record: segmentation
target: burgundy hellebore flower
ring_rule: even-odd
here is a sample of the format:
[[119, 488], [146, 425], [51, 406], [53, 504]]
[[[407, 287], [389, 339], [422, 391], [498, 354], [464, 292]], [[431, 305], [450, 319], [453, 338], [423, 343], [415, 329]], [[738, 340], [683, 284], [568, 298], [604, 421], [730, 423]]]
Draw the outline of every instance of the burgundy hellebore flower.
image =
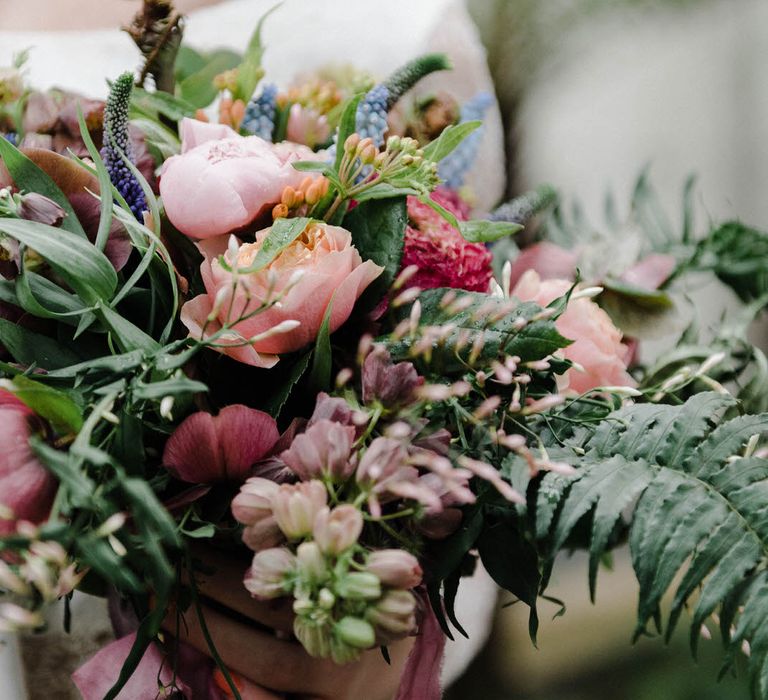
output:
[[57, 483], [54, 477], [38, 460], [29, 444], [29, 437], [43, 429], [42, 423], [33, 411], [10, 391], [0, 389], [0, 458], [0, 509], [10, 511], [10, 519], [0, 518], [0, 536], [15, 532], [17, 520], [25, 520], [37, 523], [44, 521], [49, 514], [57, 488]]
[[385, 407], [392, 407], [409, 403], [413, 398], [414, 390], [424, 383], [424, 379], [418, 375], [413, 364], [409, 362], [393, 363], [389, 352], [382, 346], [376, 346], [364, 361], [362, 371], [362, 395], [364, 403], [369, 403], [374, 400], [379, 400]]
[[166, 443], [162, 463], [179, 479], [193, 483], [205, 483], [224, 480], [243, 481], [250, 475], [252, 466], [269, 453], [280, 437], [275, 420], [265, 412], [237, 404], [223, 408], [217, 416], [202, 412], [195, 413], [188, 417], [179, 425]]

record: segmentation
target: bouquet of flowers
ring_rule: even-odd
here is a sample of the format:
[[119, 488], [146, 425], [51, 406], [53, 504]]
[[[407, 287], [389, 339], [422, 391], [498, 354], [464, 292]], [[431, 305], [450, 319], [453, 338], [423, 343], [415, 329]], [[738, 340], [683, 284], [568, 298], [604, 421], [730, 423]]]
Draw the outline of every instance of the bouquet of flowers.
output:
[[[45, 606], [80, 589], [122, 602], [125, 635], [81, 669], [75, 679], [86, 698], [114, 698], [129, 683], [134, 696], [241, 697], [238, 684], [219, 655], [205, 618], [215, 578], [231, 572], [250, 597], [282, 603], [290, 623], [273, 627], [308, 654], [344, 665], [415, 634], [398, 698], [437, 698], [444, 639], [464, 630], [454, 608], [460, 582], [480, 561], [497, 584], [530, 607], [530, 634], [535, 640], [538, 608], [559, 550], [587, 547], [592, 592], [601, 558], [628, 538], [640, 587], [637, 635], [652, 622], [667, 635], [689, 607], [694, 651], [703, 626], [716, 619], [726, 648], [726, 668], [746, 646], [755, 697], [768, 697], [768, 532], [766, 524], [768, 362], [744, 337], [744, 326], [768, 301], [768, 236], [733, 221], [698, 238], [687, 215], [682, 236], [666, 224], [644, 179], [638, 185], [630, 222], [645, 235], [625, 268], [588, 264], [591, 229], [578, 216], [569, 222], [551, 188], [540, 188], [475, 219], [465, 180], [476, 156], [488, 94], [458, 106], [447, 94], [412, 100], [408, 92], [424, 75], [450, 67], [441, 54], [418, 57], [380, 83], [358, 72], [319, 72], [282, 91], [263, 79], [261, 23], [244, 53], [201, 54], [181, 44], [183, 24], [167, 2], [147, 2], [129, 30], [147, 59], [138, 79], [130, 72], [113, 79], [107, 103], [25, 89], [20, 65], [0, 74], [0, 376], [0, 629], [40, 628]], [[689, 326], [675, 349], [650, 368], [637, 361], [637, 339], [679, 305], [674, 284], [690, 271], [713, 271], [749, 302], [744, 316], [706, 343]], [[178, 640], [193, 619], [214, 661], [204, 663]], [[523, 229], [539, 243], [519, 251], [508, 236]], [[671, 587], [675, 593], [668, 611], [660, 602]]]

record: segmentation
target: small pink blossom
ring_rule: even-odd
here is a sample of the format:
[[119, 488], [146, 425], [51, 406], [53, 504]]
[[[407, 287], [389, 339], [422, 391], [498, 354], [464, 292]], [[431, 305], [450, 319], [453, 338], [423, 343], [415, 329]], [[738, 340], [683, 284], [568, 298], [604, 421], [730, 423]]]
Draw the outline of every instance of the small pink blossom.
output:
[[[469, 242], [439, 214], [413, 196], [408, 196], [409, 227], [407, 227], [402, 262], [403, 270], [414, 265], [418, 270], [408, 281], [408, 286], [425, 289], [443, 287], [452, 287], [472, 291], [487, 292], [492, 275], [491, 262], [492, 256], [483, 244]], [[432, 199], [450, 211], [460, 220], [468, 219], [468, 209], [453, 191], [443, 188], [439, 188], [431, 194]]]
[[[239, 273], [235, 286], [233, 275], [218, 259], [223, 255], [227, 266], [245, 268], [253, 262], [271, 229], [258, 232], [254, 243], [239, 244], [233, 254], [224, 238], [203, 241], [199, 247], [204, 256], [201, 273], [206, 292], [188, 301], [181, 310], [181, 320], [194, 338], [210, 338], [226, 324], [231, 326], [230, 338], [218, 337], [214, 348], [241, 362], [259, 367], [272, 367], [278, 362], [278, 355], [298, 350], [315, 341], [327, 309], [331, 303], [330, 331], [338, 329], [349, 317], [356, 301], [369, 284], [381, 274], [383, 268], [368, 259], [364, 262], [352, 243], [352, 236], [346, 229], [312, 221], [305, 231], [265, 268], [251, 273]], [[276, 301], [279, 294], [279, 304], [260, 310], [263, 305]]]
[[366, 565], [366, 570], [376, 575], [383, 585], [393, 588], [406, 589], [414, 588], [421, 583], [423, 573], [418, 561], [414, 556], [403, 550], [395, 549], [374, 550], [369, 556]]
[[[558, 378], [558, 388], [562, 391], [567, 389], [572, 392], [581, 393], [600, 386], [634, 386], [635, 382], [626, 370], [630, 355], [628, 346], [621, 342], [622, 336], [609, 317], [598, 305], [587, 297], [570, 301], [565, 311], [556, 321], [557, 330], [565, 337], [575, 342], [561, 351], [564, 357], [578, 364], [581, 369], [571, 368], [562, 376]], [[542, 280], [535, 270], [525, 272], [511, 294], [522, 301], [533, 301], [544, 307], [555, 299], [564, 295], [572, 285], [568, 280], [556, 279]]]
[[8, 390], [0, 389], [0, 480], [0, 511], [7, 510], [11, 518], [0, 517], [0, 535], [14, 533], [18, 521], [42, 522], [48, 517], [57, 488], [56, 479], [39, 461], [29, 444], [30, 437], [44, 430], [43, 424], [33, 411]]
[[290, 448], [281, 454], [281, 458], [299, 478], [305, 481], [316, 477], [325, 476], [335, 480], [345, 480], [354, 470], [354, 464], [350, 461], [352, 446], [356, 436], [354, 427], [324, 419], [315, 422], [303, 433], [296, 436]]
[[313, 537], [324, 553], [332, 555], [337, 555], [345, 551], [357, 542], [363, 527], [363, 519], [359, 510], [352, 505], [344, 504], [331, 509], [325, 507], [319, 511], [315, 519], [313, 530]]
[[266, 456], [278, 440], [279, 434], [275, 420], [266, 413], [240, 405], [231, 405], [222, 409], [217, 416], [202, 412], [192, 414], [179, 425], [166, 443], [162, 463], [179, 479], [193, 483], [206, 483], [225, 480], [242, 481], [248, 476], [254, 463]]
[[244, 586], [253, 597], [260, 599], [270, 599], [282, 596], [287, 594], [286, 580], [296, 568], [296, 558], [286, 547], [264, 549], [254, 555], [253, 561], [244, 579]]
[[316, 517], [321, 510], [326, 506], [327, 498], [327, 492], [323, 483], [317, 480], [293, 484], [282, 484], [271, 498], [272, 512], [279, 527], [288, 540], [304, 538], [312, 533]]
[[233, 515], [237, 521], [245, 525], [251, 525], [261, 520], [272, 513], [272, 500], [279, 489], [279, 485], [271, 480], [259, 477], [251, 477], [242, 485], [238, 494], [233, 500], [231, 508]]

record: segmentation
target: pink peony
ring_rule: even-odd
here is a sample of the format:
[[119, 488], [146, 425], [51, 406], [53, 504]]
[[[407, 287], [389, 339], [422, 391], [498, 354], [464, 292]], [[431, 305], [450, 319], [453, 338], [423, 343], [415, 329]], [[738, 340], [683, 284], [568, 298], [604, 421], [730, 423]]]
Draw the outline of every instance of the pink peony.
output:
[[217, 417], [205, 412], [194, 413], [182, 422], [167, 441], [163, 456], [163, 464], [179, 479], [193, 483], [205, 483], [224, 480], [244, 481], [249, 474], [254, 463], [266, 456], [280, 438], [275, 420], [266, 413], [240, 405], [230, 405], [221, 410]]
[[194, 238], [203, 239], [221, 235], [247, 227], [279, 202], [283, 191], [288, 186], [298, 188], [307, 175], [294, 169], [291, 163], [301, 160], [315, 160], [320, 157], [304, 146], [290, 143], [273, 144], [256, 136], [242, 137], [228, 127], [184, 118], [181, 126], [182, 142], [182, 154], [167, 159], [161, 172], [160, 189], [165, 210], [172, 224], [183, 233]]
[[[565, 312], [555, 321], [558, 330], [565, 338], [575, 341], [562, 351], [565, 357], [581, 366], [583, 371], [576, 368], [569, 369], [559, 380], [561, 390], [569, 389], [574, 392], [581, 393], [600, 386], [634, 386], [635, 382], [626, 370], [630, 355], [629, 347], [621, 342], [622, 336], [609, 317], [596, 303], [586, 298], [571, 300]], [[573, 284], [568, 280], [556, 279], [541, 280], [537, 272], [530, 270], [523, 274], [518, 283], [512, 291], [512, 295], [523, 301], [533, 301], [542, 306], [546, 306], [555, 299], [564, 295]]]
[[33, 411], [9, 391], [0, 388], [0, 443], [2, 447], [0, 454], [0, 511], [7, 510], [10, 518], [0, 517], [0, 536], [14, 533], [18, 520], [25, 520], [39, 523], [47, 518], [56, 492], [57, 482], [50, 472], [40, 463], [29, 444], [29, 437], [43, 429], [42, 423]]
[[[451, 287], [471, 291], [486, 292], [492, 275], [491, 254], [483, 244], [469, 242], [439, 214], [413, 196], [408, 196], [409, 225], [406, 230], [402, 267], [416, 266], [419, 270], [409, 281], [409, 285], [425, 289], [443, 287]], [[444, 188], [439, 188], [431, 194], [432, 199], [450, 211], [460, 220], [468, 219], [468, 209], [455, 193]]]
[[358, 297], [383, 269], [371, 261], [363, 261], [352, 243], [351, 234], [344, 229], [312, 221], [301, 236], [279, 254], [268, 267], [253, 273], [241, 274], [232, 301], [233, 276], [220, 263], [219, 256], [224, 255], [228, 265], [244, 268], [252, 263], [269, 231], [265, 229], [257, 233], [255, 242], [240, 245], [235, 259], [227, 248], [227, 242], [222, 238], [200, 242], [199, 246], [204, 255], [201, 271], [206, 293], [187, 302], [181, 310], [181, 320], [196, 338], [208, 337], [221, 329], [222, 324], [235, 321], [257, 309], [268, 297], [270, 288], [273, 295], [280, 294], [288, 287], [279, 304], [235, 324], [233, 328], [242, 337], [236, 337], [234, 333], [218, 339], [219, 350], [241, 362], [259, 367], [273, 367], [278, 360], [277, 355], [301, 349], [316, 340], [328, 304], [332, 302], [330, 328], [333, 332], [348, 318]]

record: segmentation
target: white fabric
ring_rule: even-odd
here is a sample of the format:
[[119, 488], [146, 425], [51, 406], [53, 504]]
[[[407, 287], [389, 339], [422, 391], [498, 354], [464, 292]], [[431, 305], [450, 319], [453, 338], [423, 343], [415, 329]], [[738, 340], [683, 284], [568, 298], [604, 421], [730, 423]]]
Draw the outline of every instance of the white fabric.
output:
[[[443, 51], [450, 56], [455, 70], [431, 76], [416, 88], [422, 94], [444, 89], [463, 102], [482, 90], [493, 94], [493, 87], [478, 34], [461, 0], [312, 0], [289, 0], [266, 21], [263, 35], [267, 49], [263, 60], [268, 79], [284, 85], [301, 73], [323, 65], [350, 63], [382, 78], [414, 56], [431, 51]], [[127, 35], [114, 29], [82, 32], [0, 32], [0, 65], [7, 64], [14, 53], [30, 47], [28, 67], [29, 81], [35, 88], [61, 87], [99, 98], [106, 95], [106, 80], [139, 65], [139, 53]], [[457, 602], [457, 615], [471, 637], [448, 641], [443, 677], [446, 684], [461, 674], [487, 638], [496, 601], [496, 586], [481, 568], [475, 576], [462, 582]], [[274, 0], [232, 0], [190, 14], [184, 34], [189, 45], [205, 50], [225, 46], [242, 50], [260, 16], [274, 4]], [[479, 211], [491, 209], [504, 194], [505, 170], [501, 120], [496, 103], [486, 113], [482, 145], [469, 181]], [[0, 683], [3, 700], [24, 700], [13, 647], [6, 647], [0, 659]]]

